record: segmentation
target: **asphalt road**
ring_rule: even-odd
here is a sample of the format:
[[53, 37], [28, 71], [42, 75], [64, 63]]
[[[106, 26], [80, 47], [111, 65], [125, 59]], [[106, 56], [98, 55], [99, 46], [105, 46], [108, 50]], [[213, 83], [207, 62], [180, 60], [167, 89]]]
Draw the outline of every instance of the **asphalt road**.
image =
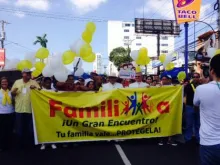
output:
[[155, 140], [143, 139], [145, 140], [129, 140], [122, 142], [117, 143], [113, 142], [99, 142], [77, 143], [77, 146], [70, 144], [69, 148], [64, 148], [60, 146], [55, 151], [49, 148], [41, 152], [39, 145], [34, 148], [24, 150], [14, 149], [0, 153], [0, 165], [167, 165], [198, 165], [198, 146], [194, 145], [180, 145], [176, 147], [171, 146], [167, 145], [162, 146], [158, 146]]

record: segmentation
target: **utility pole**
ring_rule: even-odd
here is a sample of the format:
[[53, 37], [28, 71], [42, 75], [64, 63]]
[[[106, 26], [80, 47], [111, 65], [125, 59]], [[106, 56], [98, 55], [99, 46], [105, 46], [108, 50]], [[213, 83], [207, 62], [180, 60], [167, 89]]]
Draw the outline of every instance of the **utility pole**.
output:
[[3, 20], [1, 22], [0, 20], [1, 26], [1, 31], [0, 36], [1, 44], [1, 48], [4, 48], [4, 42], [6, 37], [5, 28], [5, 24], [9, 24], [9, 23]]
[[[157, 36], [157, 55], [159, 61], [160, 51], [160, 33], [158, 33]], [[157, 75], [160, 75], [160, 66], [158, 66], [157, 71]]]

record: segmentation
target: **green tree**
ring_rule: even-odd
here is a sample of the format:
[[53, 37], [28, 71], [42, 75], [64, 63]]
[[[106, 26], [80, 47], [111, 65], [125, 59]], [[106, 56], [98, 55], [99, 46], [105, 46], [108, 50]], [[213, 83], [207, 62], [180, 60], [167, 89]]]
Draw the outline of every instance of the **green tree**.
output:
[[34, 46], [35, 45], [39, 43], [42, 47], [47, 48], [47, 44], [48, 40], [46, 39], [47, 35], [48, 34], [44, 34], [43, 37], [37, 36], [36, 38], [38, 39], [34, 42]]
[[130, 49], [129, 47], [126, 49], [122, 47], [118, 47], [118, 48], [113, 49], [110, 54], [109, 59], [112, 63], [113, 62], [114, 65], [119, 68], [122, 65], [120, 64], [127, 63], [128, 63], [132, 61], [132, 58], [130, 56]]

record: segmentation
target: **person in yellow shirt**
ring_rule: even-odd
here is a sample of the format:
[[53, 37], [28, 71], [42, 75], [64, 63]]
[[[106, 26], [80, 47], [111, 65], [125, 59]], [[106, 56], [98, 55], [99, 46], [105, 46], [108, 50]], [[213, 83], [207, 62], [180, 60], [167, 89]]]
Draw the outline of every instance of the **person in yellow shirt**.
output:
[[16, 131], [19, 137], [19, 139], [21, 147], [22, 147], [27, 144], [31, 140], [33, 140], [33, 134], [32, 111], [31, 104], [30, 93], [31, 89], [40, 88], [39, 84], [36, 81], [32, 80], [31, 79], [31, 71], [28, 69], [24, 69], [22, 72], [22, 79], [17, 80], [14, 84], [11, 91], [12, 95], [15, 96], [15, 102], [16, 122]]

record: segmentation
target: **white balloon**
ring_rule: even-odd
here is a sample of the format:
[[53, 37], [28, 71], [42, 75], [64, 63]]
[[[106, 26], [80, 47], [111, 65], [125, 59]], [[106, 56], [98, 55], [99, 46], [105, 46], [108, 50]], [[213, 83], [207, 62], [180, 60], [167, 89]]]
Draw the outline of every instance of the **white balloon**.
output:
[[77, 54], [78, 56], [80, 53], [80, 49], [85, 43], [83, 40], [79, 39], [72, 45], [71, 50]]
[[42, 72], [43, 76], [46, 77], [51, 77], [55, 74], [54, 73], [52, 69], [49, 65], [46, 65]]
[[[81, 68], [82, 66], [82, 59], [78, 57], [76, 57], [73, 63], [73, 68], [77, 66], [78, 68]], [[77, 65], [78, 62], [78, 66]]]
[[170, 64], [168, 63], [172, 62], [173, 57], [172, 54], [168, 54], [170, 55], [166, 55], [166, 58], [163, 64], [166, 68], [167, 64]]
[[215, 48], [209, 48], [208, 47], [207, 52], [208, 57], [212, 58], [214, 56], [217, 49]]
[[37, 62], [36, 61], [35, 54], [37, 53], [33, 52], [28, 52], [30, 53], [26, 53], [24, 57], [24, 60], [28, 60], [32, 62], [33, 63]]
[[84, 74], [84, 69], [82, 68], [78, 68], [76, 72], [75, 71], [75, 76], [78, 76], [76, 77], [81, 76]]
[[63, 66], [61, 56], [57, 55], [58, 56], [53, 56], [50, 61], [50, 67], [53, 71], [54, 72], [59, 71], [57, 70], [61, 70], [59, 69]]
[[57, 73], [56, 71], [54, 75], [56, 80], [60, 82], [66, 82], [66, 81], [68, 77], [68, 73], [64, 71], [58, 71]]
[[29, 70], [33, 72], [33, 71], [37, 68], [33, 67]]
[[21, 61], [18, 59], [9, 59], [11, 60], [7, 59], [6, 58], [6, 63], [4, 68], [5, 70], [8, 69], [14, 69], [18, 66], [16, 65]]
[[138, 56], [139, 52], [138, 50], [134, 50], [132, 51], [131, 52], [131, 57], [135, 62]]

